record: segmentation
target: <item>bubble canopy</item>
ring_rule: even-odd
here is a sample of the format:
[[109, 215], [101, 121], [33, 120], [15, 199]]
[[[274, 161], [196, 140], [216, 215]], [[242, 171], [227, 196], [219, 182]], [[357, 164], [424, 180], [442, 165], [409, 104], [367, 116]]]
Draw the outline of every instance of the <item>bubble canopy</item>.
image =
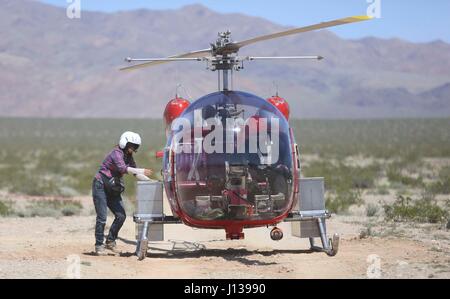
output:
[[248, 93], [233, 91], [224, 91], [208, 95], [191, 104], [172, 125], [164, 161], [166, 191], [170, 199], [177, 201], [183, 213], [198, 221], [213, 221], [242, 220], [246, 221], [271, 220], [286, 213], [292, 204], [293, 176], [293, 161], [292, 144], [288, 122], [277, 108], [263, 99]]

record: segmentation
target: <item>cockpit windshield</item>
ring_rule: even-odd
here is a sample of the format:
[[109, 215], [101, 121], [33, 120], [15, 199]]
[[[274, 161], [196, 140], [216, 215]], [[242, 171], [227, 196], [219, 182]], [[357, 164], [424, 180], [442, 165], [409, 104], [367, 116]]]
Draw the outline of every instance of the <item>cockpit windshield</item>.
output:
[[172, 163], [175, 180], [175, 188], [174, 192], [182, 210], [196, 220], [260, 220], [271, 219], [281, 215], [289, 209], [292, 199], [293, 177], [293, 161], [288, 122], [276, 108], [262, 98], [244, 92], [218, 92], [204, 97], [192, 104], [172, 125], [171, 144], [172, 159], [166, 159], [165, 163]]

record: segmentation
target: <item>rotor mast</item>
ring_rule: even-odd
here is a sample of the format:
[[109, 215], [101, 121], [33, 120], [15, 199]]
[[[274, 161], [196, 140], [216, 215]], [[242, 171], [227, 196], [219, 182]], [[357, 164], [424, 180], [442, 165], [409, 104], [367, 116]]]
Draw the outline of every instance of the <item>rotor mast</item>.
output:
[[[230, 56], [233, 53], [228, 53], [221, 49], [225, 49], [228, 45], [232, 44], [231, 33], [228, 29], [226, 32], [218, 32], [218, 38], [215, 44], [211, 44], [212, 54], [216, 59], [212, 60], [212, 66], [208, 65], [208, 69], [214, 71], [218, 70], [218, 91], [229, 91], [229, 82], [233, 80], [233, 74], [232, 70], [237, 66], [234, 60], [232, 60]], [[222, 86], [220, 85], [222, 81]]]

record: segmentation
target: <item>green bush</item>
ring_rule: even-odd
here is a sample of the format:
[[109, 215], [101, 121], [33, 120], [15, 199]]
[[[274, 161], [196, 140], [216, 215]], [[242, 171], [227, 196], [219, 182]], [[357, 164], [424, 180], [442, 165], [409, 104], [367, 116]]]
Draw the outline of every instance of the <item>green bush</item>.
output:
[[366, 167], [353, 167], [347, 166], [342, 163], [335, 165], [329, 162], [323, 161], [315, 161], [309, 166], [302, 169], [306, 177], [324, 177], [326, 189], [335, 191], [339, 190], [358, 189], [366, 189], [374, 187], [375, 179], [379, 177], [379, 173], [381, 168], [377, 163]]
[[82, 208], [77, 205], [69, 204], [62, 208], [61, 212], [63, 216], [69, 216], [80, 215], [82, 210]]
[[391, 205], [385, 205], [383, 206], [385, 214], [386, 220], [401, 221], [412, 221], [424, 223], [434, 223], [445, 222], [449, 215], [447, 211], [438, 206], [436, 202], [428, 198], [423, 197], [420, 199], [415, 201], [408, 197], [399, 196], [395, 202]]
[[431, 192], [435, 194], [450, 194], [450, 167], [444, 167], [440, 172], [438, 181], [433, 183], [426, 187]]
[[14, 212], [13, 207], [12, 209], [12, 204], [13, 203], [9, 202], [0, 201], [0, 216], [8, 216], [13, 214]]
[[360, 239], [364, 239], [375, 236], [378, 234], [374, 231], [373, 226], [375, 226], [371, 223], [367, 223], [364, 228], [360, 231], [359, 237]]
[[326, 200], [326, 208], [333, 213], [342, 213], [347, 212], [351, 205], [359, 205], [363, 204], [361, 190], [362, 189], [370, 188], [374, 186], [374, 181], [379, 176], [380, 166], [375, 164], [367, 167], [353, 167], [347, 166], [342, 163], [335, 165], [329, 162], [322, 161], [318, 162], [314, 162], [308, 167], [304, 168], [304, 174], [308, 177], [325, 177], [325, 187], [329, 193], [329, 194]]
[[347, 189], [343, 190], [338, 190], [336, 193], [332, 195], [327, 197], [326, 202], [326, 207], [330, 212], [338, 214], [347, 212], [352, 205], [361, 205], [363, 201], [361, 196], [361, 192], [358, 190], [354, 190]]
[[20, 216], [25, 217], [57, 217], [61, 216], [61, 212], [50, 207], [36, 205], [34, 206], [29, 206], [25, 211], [20, 214]]
[[49, 180], [45, 180], [39, 177], [39, 175], [34, 176], [32, 175], [23, 175], [21, 179], [13, 182], [10, 187], [10, 191], [13, 193], [19, 193], [28, 195], [33, 196], [46, 196], [59, 195], [58, 187], [54, 181]]
[[44, 200], [34, 201], [29, 204], [24, 211], [20, 211], [19, 216], [24, 217], [50, 217], [69, 216], [78, 215], [81, 213], [83, 206], [79, 201], [71, 200]]
[[351, 167], [347, 168], [352, 179], [352, 188], [367, 189], [373, 188], [375, 184], [375, 180], [380, 176], [381, 167], [377, 164], [373, 164], [366, 167]]
[[63, 208], [67, 206], [75, 206], [79, 208], [82, 208], [82, 204], [78, 201], [74, 200], [51, 199], [52, 200], [38, 200], [33, 202], [33, 205], [43, 207], [47, 207], [52, 208], [57, 210], [61, 210]]
[[399, 169], [395, 166], [390, 166], [387, 171], [387, 176], [388, 180], [392, 183], [399, 183], [406, 186], [418, 187], [422, 187], [423, 185], [423, 181], [422, 177], [414, 178], [407, 176], [401, 174], [401, 169]]
[[389, 195], [390, 193], [387, 187], [385, 186], [381, 186], [377, 188], [376, 193], [378, 195]]
[[369, 203], [366, 207], [366, 213], [367, 217], [373, 217], [377, 215], [379, 211], [379, 207], [378, 205]]

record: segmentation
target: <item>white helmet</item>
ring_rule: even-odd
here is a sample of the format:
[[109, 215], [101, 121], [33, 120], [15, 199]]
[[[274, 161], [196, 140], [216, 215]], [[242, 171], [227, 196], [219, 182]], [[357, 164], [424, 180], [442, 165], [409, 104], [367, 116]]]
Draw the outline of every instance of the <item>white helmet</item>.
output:
[[131, 143], [140, 146], [141, 144], [141, 138], [139, 134], [132, 132], [128, 132], [130, 131], [123, 133], [120, 138], [119, 145], [119, 146], [121, 149], [125, 149], [128, 143]]

